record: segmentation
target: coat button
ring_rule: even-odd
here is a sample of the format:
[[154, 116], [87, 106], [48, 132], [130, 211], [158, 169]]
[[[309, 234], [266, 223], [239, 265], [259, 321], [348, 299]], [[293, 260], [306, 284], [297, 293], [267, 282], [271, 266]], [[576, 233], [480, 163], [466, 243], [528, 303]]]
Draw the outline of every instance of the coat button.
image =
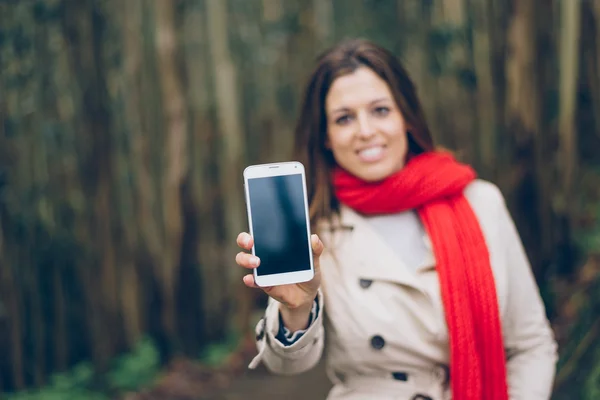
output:
[[366, 289], [370, 287], [373, 281], [372, 280], [364, 279], [360, 279], [359, 283], [360, 283], [361, 288]]
[[376, 335], [371, 338], [371, 345], [374, 349], [379, 350], [381, 350], [385, 345], [385, 341], [381, 336], [377, 335]]
[[404, 381], [404, 382], [408, 381], [408, 374], [405, 372], [394, 372], [393, 371], [392, 376], [395, 379], [393, 380]]
[[421, 394], [416, 394], [410, 399], [413, 400], [434, 400], [429, 396], [428, 396]]

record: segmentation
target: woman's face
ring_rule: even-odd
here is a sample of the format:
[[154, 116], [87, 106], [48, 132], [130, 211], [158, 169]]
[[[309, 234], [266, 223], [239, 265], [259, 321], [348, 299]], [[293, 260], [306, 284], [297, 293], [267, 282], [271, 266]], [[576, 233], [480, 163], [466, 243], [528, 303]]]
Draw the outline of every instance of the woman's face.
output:
[[379, 181], [400, 170], [404, 165], [407, 152], [407, 130], [404, 119], [386, 82], [369, 68], [361, 67], [352, 73], [335, 79], [327, 95], [325, 105], [327, 121], [327, 139], [326, 146], [331, 150], [338, 165], [352, 174], [366, 181]]

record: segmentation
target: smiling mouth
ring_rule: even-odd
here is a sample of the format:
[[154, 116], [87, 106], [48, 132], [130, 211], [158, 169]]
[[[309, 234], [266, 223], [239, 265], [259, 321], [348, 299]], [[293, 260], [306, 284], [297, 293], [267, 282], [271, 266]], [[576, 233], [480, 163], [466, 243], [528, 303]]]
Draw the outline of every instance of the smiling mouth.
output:
[[365, 162], [373, 162], [378, 161], [384, 156], [385, 146], [381, 145], [382, 146], [374, 146], [367, 148], [361, 150], [357, 152], [358, 157]]

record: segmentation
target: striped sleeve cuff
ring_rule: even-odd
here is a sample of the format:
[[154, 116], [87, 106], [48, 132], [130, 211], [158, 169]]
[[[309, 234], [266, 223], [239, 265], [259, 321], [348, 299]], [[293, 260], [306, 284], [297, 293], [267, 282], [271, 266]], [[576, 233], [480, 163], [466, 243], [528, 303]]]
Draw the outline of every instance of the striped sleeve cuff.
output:
[[292, 332], [285, 326], [280, 312], [279, 315], [279, 330], [276, 336], [276, 338], [279, 342], [285, 346], [289, 346], [293, 344], [300, 339], [316, 319], [318, 315], [319, 311], [319, 305], [317, 299], [314, 299], [313, 306], [309, 318], [309, 322], [306, 329], [296, 331]]

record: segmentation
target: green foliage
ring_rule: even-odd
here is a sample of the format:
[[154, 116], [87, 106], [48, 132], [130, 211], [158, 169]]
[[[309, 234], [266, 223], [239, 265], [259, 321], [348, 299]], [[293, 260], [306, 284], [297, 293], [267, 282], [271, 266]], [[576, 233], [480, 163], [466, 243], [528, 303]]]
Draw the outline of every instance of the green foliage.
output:
[[154, 344], [150, 339], [146, 338], [138, 343], [132, 352], [119, 357], [115, 360], [114, 367], [108, 374], [108, 381], [110, 386], [115, 389], [122, 390], [132, 390], [150, 384], [156, 376], [159, 370], [159, 354]]
[[597, 183], [600, 181], [600, 167], [596, 166], [587, 166], [582, 173], [583, 177], [581, 185], [580, 194], [581, 198], [578, 209], [579, 218], [583, 221], [574, 228], [575, 240], [577, 245], [587, 254], [600, 253], [600, 188]]
[[585, 381], [583, 393], [584, 393], [584, 400], [594, 400], [600, 398], [600, 347], [597, 347], [594, 353], [594, 362], [590, 372]]
[[[108, 394], [129, 392], [152, 386], [160, 372], [159, 353], [153, 341], [147, 337], [137, 343], [131, 351], [114, 359], [110, 370], [106, 375], [104, 380], [106, 387], [102, 390], [93, 390], [94, 382], [98, 378], [91, 363], [87, 362], [80, 363], [67, 372], [53, 375], [48, 385], [38, 389], [19, 392], [2, 398], [8, 400], [107, 400], [113, 397]], [[223, 341], [213, 343], [207, 346], [200, 356], [200, 362], [210, 367], [217, 367], [223, 364], [228, 357], [237, 350], [241, 337], [238, 333], [231, 333]]]
[[222, 365], [225, 360], [236, 350], [242, 336], [237, 333], [232, 333], [222, 341], [213, 343], [207, 346], [200, 356], [200, 361], [207, 366], [216, 367]]
[[[585, 230], [578, 235], [578, 243], [583, 249], [587, 253], [598, 252], [600, 248], [600, 224], [593, 224], [590, 228]], [[598, 204], [594, 213], [596, 221], [600, 221], [600, 204]]]
[[[577, 314], [570, 326], [566, 335], [568, 339], [559, 350], [561, 355], [558, 365], [558, 376], [561, 382], [560, 388], [553, 398], [554, 400], [571, 399], [594, 400], [600, 398], [600, 347], [596, 345], [600, 331], [600, 322], [598, 318], [600, 307], [597, 294], [600, 289], [600, 276], [595, 276], [584, 288], [580, 287], [575, 293], [570, 294], [570, 304], [577, 310]], [[594, 208], [595, 212], [588, 216], [594, 220], [593, 224], [588, 224], [589, 228], [580, 230], [577, 235], [577, 244], [586, 254], [598, 254], [600, 247], [600, 229], [596, 221], [600, 221], [600, 203], [595, 201], [587, 205]], [[591, 260], [582, 269], [587, 269], [585, 275], [589, 275], [597, 268]]]
[[103, 394], [91, 391], [90, 388], [94, 375], [93, 367], [88, 363], [82, 363], [65, 373], [57, 374], [52, 377], [49, 385], [43, 388], [25, 391], [10, 395], [5, 399], [10, 400], [85, 400], [105, 400], [110, 398]]
[[93, 366], [88, 362], [81, 363], [65, 373], [55, 374], [46, 387], [16, 393], [7, 396], [5, 400], [106, 400], [110, 398], [109, 393], [130, 391], [150, 385], [157, 376], [159, 369], [159, 359], [158, 352], [153, 342], [146, 337], [138, 343], [131, 352], [116, 358], [113, 363], [113, 367], [106, 375], [107, 388], [103, 392], [92, 389], [96, 377]]

